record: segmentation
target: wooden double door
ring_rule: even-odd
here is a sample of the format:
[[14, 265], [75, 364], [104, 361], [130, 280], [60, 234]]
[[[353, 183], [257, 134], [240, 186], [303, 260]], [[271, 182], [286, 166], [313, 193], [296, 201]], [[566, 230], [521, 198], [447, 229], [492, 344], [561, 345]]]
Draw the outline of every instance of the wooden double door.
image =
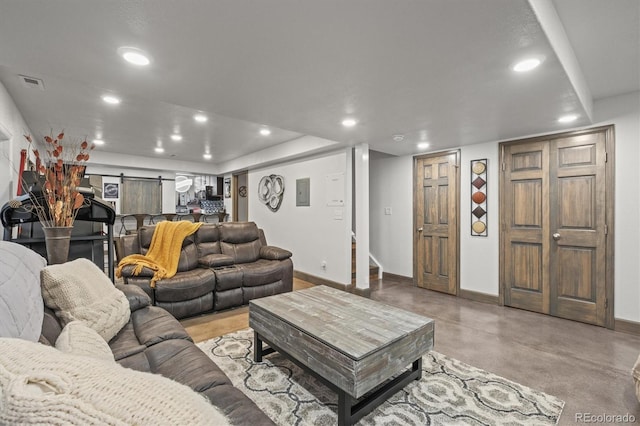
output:
[[613, 328], [613, 126], [501, 144], [502, 168], [500, 183], [500, 211], [501, 219], [500, 264], [501, 296], [505, 305]]

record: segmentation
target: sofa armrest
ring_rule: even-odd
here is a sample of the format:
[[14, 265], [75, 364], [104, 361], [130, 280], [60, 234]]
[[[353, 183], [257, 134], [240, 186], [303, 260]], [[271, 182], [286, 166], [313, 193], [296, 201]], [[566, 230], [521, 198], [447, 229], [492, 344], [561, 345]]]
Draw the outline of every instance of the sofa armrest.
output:
[[281, 248], [273, 246], [262, 246], [260, 249], [260, 257], [264, 259], [271, 260], [283, 260], [291, 257], [292, 253], [291, 252]]
[[133, 271], [136, 265], [124, 265], [121, 271], [122, 278], [140, 277], [144, 278], [145, 277], [150, 278], [154, 276], [154, 271], [147, 267], [143, 267], [139, 274], [135, 275], [134, 276]]
[[226, 266], [233, 265], [234, 261], [233, 257], [228, 255], [222, 254], [210, 254], [199, 258], [198, 262], [200, 266], [210, 268]]
[[116, 288], [124, 293], [128, 300], [130, 305], [131, 313], [146, 306], [151, 306], [151, 300], [144, 290], [139, 287], [135, 285], [128, 285], [116, 284]]

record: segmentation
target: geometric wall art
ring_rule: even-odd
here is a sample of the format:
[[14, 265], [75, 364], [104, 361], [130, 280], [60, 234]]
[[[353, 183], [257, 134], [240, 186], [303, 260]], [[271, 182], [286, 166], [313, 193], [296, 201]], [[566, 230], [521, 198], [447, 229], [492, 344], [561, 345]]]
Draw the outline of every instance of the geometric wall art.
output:
[[488, 213], [487, 204], [487, 159], [471, 160], [471, 236], [487, 236], [487, 217]]

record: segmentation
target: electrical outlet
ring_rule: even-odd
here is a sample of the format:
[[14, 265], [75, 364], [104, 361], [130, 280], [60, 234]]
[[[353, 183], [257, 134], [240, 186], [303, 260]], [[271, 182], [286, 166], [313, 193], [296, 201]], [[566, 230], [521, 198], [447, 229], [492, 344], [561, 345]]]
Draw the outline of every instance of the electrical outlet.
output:
[[385, 207], [384, 209], [385, 215], [392, 215], [392, 208], [390, 207]]
[[327, 262], [323, 260], [321, 263], [321, 268], [324, 270], [326, 270], [327, 266]]

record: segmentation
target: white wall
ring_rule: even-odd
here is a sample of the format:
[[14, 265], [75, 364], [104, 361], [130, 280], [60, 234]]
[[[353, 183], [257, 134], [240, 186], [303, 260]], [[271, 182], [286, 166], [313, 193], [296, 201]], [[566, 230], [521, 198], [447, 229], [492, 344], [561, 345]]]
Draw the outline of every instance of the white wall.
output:
[[603, 99], [595, 103], [595, 117], [599, 124], [615, 124], [615, 162], [616, 166], [615, 183], [615, 286], [614, 306], [616, 318], [636, 321], [640, 321], [640, 176], [639, 168], [640, 160], [640, 91], [631, 94]]
[[[460, 224], [460, 285], [461, 289], [497, 295], [499, 283], [499, 264], [498, 260], [499, 246], [499, 176], [500, 170], [498, 143], [493, 142], [462, 147], [461, 151]], [[488, 170], [487, 175], [487, 237], [471, 236], [471, 175], [470, 164], [471, 160], [483, 159], [487, 159]]]
[[[303, 272], [345, 284], [351, 283], [351, 202], [345, 202], [343, 207], [327, 206], [326, 198], [327, 175], [344, 173], [345, 199], [350, 200], [351, 171], [350, 158], [346, 151], [342, 151], [292, 163], [290, 162], [254, 170], [248, 172], [249, 221], [255, 221], [264, 231], [268, 244], [277, 246], [290, 250], [293, 254], [294, 269]], [[263, 176], [273, 174], [284, 176], [285, 190], [282, 204], [278, 212], [272, 212], [258, 200], [257, 193], [258, 183]], [[296, 207], [296, 179], [310, 178], [310, 207]], [[325, 271], [321, 266], [322, 261], [326, 261], [327, 266]], [[335, 219], [340, 212], [342, 219]]]
[[[381, 157], [377, 154], [372, 154], [370, 162], [370, 251], [374, 258], [382, 263], [384, 272], [411, 277], [413, 273], [413, 250], [412, 246], [413, 226], [413, 180], [412, 176], [413, 158], [409, 156], [397, 157]], [[391, 207], [391, 215], [386, 215], [384, 210]]]
[[[615, 196], [615, 289], [614, 314], [616, 318], [640, 322], [640, 220], [640, 173], [638, 169], [640, 162], [640, 92], [598, 100], [595, 104], [595, 122], [591, 127], [615, 124], [616, 189]], [[499, 294], [498, 186], [499, 172], [498, 141], [461, 147], [461, 184], [461, 288], [495, 295]], [[376, 159], [372, 164], [371, 199], [371, 229], [372, 253], [382, 264], [385, 271], [409, 277], [413, 276], [412, 263], [405, 260], [412, 258], [413, 230], [404, 224], [412, 222], [413, 198], [398, 193], [412, 180], [412, 157]], [[470, 188], [468, 184], [470, 173], [470, 159], [488, 158], [489, 164], [488, 188], [489, 210], [488, 237], [471, 237], [469, 228], [470, 206]], [[385, 216], [380, 213], [381, 207], [392, 204], [393, 216]], [[390, 193], [405, 200], [391, 201]], [[550, 129], [548, 133], [557, 133], [560, 129]], [[390, 218], [395, 218], [394, 226], [390, 226]]]
[[[2, 83], [0, 81], [0, 206], [4, 205], [8, 201], [16, 196], [16, 192], [18, 183], [17, 172], [20, 162], [20, 149], [28, 149], [28, 144], [24, 138], [23, 134], [30, 134], [31, 132], [18, 109]], [[6, 135], [9, 139], [3, 139]]]

